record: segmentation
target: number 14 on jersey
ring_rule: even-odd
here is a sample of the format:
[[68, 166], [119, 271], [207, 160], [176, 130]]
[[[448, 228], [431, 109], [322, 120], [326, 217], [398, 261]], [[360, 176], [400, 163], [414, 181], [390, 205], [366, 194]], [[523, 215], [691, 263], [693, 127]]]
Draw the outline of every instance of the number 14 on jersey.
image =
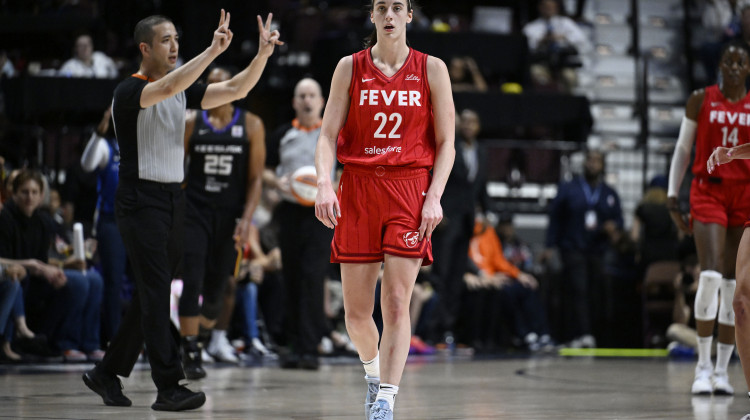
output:
[[734, 127], [730, 132], [728, 125], [721, 128], [723, 134], [722, 147], [733, 147], [738, 145], [738, 127]]

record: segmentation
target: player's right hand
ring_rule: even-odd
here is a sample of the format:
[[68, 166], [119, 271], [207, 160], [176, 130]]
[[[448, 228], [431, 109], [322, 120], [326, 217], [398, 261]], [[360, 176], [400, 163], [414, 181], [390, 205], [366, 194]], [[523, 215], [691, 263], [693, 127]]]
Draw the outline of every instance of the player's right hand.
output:
[[315, 202], [315, 213], [317, 218], [327, 227], [332, 229], [338, 224], [337, 219], [341, 214], [339, 202], [333, 190], [332, 186], [329, 184], [325, 186], [319, 186]]
[[233, 37], [233, 32], [229, 29], [230, 15], [231, 14], [222, 9], [218, 28], [214, 32], [212, 43], [210, 48], [215, 51], [216, 55], [223, 53], [229, 46]]
[[692, 230], [689, 223], [689, 214], [683, 214], [678, 204], [676, 197], [668, 197], [667, 202], [667, 206], [669, 210], [670, 216], [677, 227], [683, 232], [689, 235], [692, 235]]
[[714, 170], [714, 169], [720, 165], [728, 163], [733, 159], [732, 154], [732, 149], [724, 147], [717, 147], [712, 153], [709, 158], [707, 162], [707, 170], [710, 175]]

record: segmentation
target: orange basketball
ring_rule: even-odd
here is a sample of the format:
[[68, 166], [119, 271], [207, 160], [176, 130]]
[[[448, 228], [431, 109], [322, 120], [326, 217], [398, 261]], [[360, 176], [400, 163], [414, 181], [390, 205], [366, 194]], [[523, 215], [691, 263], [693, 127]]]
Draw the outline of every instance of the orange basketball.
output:
[[317, 178], [315, 166], [305, 166], [296, 170], [292, 175], [290, 182], [290, 191], [300, 205], [307, 206], [314, 206], [317, 193]]

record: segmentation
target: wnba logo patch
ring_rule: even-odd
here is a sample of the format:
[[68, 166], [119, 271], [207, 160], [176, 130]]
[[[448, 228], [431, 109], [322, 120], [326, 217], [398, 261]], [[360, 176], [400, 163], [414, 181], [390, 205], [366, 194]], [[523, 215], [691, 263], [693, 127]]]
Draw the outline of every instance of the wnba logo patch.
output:
[[404, 233], [403, 238], [405, 245], [409, 248], [415, 248], [418, 242], [419, 232], [415, 231], [411, 231], [409, 232]]

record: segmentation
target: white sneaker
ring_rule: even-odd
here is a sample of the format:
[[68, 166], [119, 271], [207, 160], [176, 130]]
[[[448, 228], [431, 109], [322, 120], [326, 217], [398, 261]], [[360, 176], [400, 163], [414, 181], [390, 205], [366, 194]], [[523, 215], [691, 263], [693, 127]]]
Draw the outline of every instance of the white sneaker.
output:
[[258, 354], [265, 358], [275, 358], [278, 356], [266, 347], [259, 338], [253, 338], [251, 341], [251, 346], [253, 350]]
[[329, 355], [333, 353], [334, 349], [333, 341], [328, 337], [323, 336], [318, 346], [318, 353], [322, 355]]
[[705, 367], [698, 365], [695, 369], [695, 376], [691, 391], [695, 395], [709, 395], [713, 392], [713, 388], [711, 379], [712, 375], [712, 370], [711, 366]]
[[596, 346], [596, 342], [595, 338], [591, 335], [585, 335], [581, 337], [580, 336], [581, 347], [584, 348], [595, 348]]
[[208, 353], [204, 348], [202, 351], [201, 349], [201, 359], [203, 363], [213, 363], [215, 362], [214, 358], [210, 355]]
[[235, 353], [234, 347], [229, 342], [225, 335], [221, 335], [217, 340], [211, 340], [207, 352], [217, 361], [231, 363], [239, 363], [239, 359]]
[[740, 420], [750, 420], [750, 414], [746, 414], [748, 415], [743, 416]]
[[729, 382], [727, 372], [714, 372], [711, 381], [714, 395], [734, 395], [734, 390], [732, 386]]
[[331, 335], [333, 343], [335, 347], [342, 348], [350, 353], [357, 353], [356, 348], [347, 334], [334, 331]]

